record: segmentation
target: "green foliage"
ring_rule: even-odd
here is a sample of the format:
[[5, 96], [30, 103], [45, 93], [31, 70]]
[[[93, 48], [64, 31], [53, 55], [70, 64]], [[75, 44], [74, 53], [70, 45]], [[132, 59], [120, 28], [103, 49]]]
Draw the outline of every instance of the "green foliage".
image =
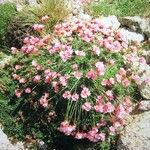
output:
[[0, 47], [1, 47], [6, 44], [5, 41], [6, 37], [5, 37], [7, 30], [7, 28], [9, 24], [14, 17], [16, 13], [16, 8], [14, 4], [10, 3], [5, 3], [7, 4], [0, 4]]
[[[0, 104], [0, 124], [2, 124], [4, 128], [4, 132], [9, 136], [12, 136], [19, 139], [22, 137], [22, 133], [23, 131], [21, 129], [21, 125], [18, 125], [16, 121], [16, 118], [12, 113], [15, 107], [12, 105], [10, 105], [10, 99], [13, 95], [13, 92], [15, 88], [14, 82], [12, 81], [10, 76], [9, 71], [3, 70], [1, 68], [0, 73]], [[9, 70], [8, 67], [7, 70]]]
[[101, 15], [108, 16], [108, 15], [125, 16], [142, 15], [143, 17], [144, 12], [148, 11], [149, 9], [149, 0], [105, 0], [101, 2], [98, 2], [98, 4], [93, 4], [89, 7], [89, 11], [91, 11], [94, 16]]

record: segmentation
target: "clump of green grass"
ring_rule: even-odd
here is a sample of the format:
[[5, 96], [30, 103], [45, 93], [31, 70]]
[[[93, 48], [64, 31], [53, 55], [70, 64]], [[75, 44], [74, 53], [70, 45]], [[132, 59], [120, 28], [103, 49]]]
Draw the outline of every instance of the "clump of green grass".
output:
[[51, 30], [54, 25], [58, 22], [63, 20], [69, 15], [70, 11], [65, 0], [39, 0], [39, 4], [35, 6], [25, 5], [24, 9], [19, 13], [18, 18], [23, 21], [24, 24], [30, 24], [30, 25], [34, 23], [38, 23], [41, 18], [46, 15], [50, 16], [49, 17], [49, 21], [47, 25], [49, 30]]
[[149, 6], [150, 2], [149, 0], [148, 0], [105, 0], [101, 2], [98, 2], [98, 4], [90, 4], [92, 5], [88, 7], [92, 14], [92, 15], [96, 16], [101, 15], [108, 16], [108, 15], [125, 16], [129, 16], [138, 15], [143, 16], [148, 9], [149, 11], [150, 5]]

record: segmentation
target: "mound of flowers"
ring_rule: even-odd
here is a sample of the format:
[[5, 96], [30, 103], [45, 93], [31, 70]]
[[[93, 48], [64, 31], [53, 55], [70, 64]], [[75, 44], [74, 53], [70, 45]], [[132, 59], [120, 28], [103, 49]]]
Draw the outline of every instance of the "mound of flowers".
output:
[[59, 123], [58, 130], [68, 136], [72, 136], [77, 139], [87, 139], [92, 142], [104, 141], [116, 134], [119, 129], [125, 125], [130, 113], [132, 109], [133, 94], [136, 87], [135, 83], [138, 79], [138, 75], [132, 73], [130, 69], [127, 68], [123, 56], [127, 52], [128, 46], [128, 42], [120, 33], [104, 26], [99, 18], [90, 20], [88, 22], [77, 19], [71, 22], [66, 22], [55, 25], [53, 33], [47, 33], [44, 27], [49, 17], [45, 15], [41, 20], [41, 24], [34, 24], [33, 29], [40, 33], [41, 37], [26, 37], [24, 40], [24, 44], [20, 50], [13, 47], [11, 49], [15, 59], [12, 76], [16, 83], [16, 87], [15, 94], [18, 99], [23, 100], [24, 103], [29, 103], [31, 108], [37, 111], [42, 109], [42, 119], [51, 122], [51, 120], [57, 117], [61, 118]]

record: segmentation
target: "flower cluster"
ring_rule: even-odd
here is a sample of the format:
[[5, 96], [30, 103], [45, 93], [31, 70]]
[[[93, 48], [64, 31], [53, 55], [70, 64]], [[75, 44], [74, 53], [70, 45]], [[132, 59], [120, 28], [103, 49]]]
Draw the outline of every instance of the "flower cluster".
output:
[[[132, 111], [132, 102], [131, 91], [132, 85], [138, 77], [136, 74], [132, 74], [131, 70], [126, 67], [123, 56], [122, 56], [128, 47], [128, 43], [118, 31], [114, 31], [110, 28], [106, 28], [102, 23], [100, 19], [94, 19], [89, 21], [76, 20], [72, 22], [67, 22], [55, 25], [54, 33], [50, 35], [41, 34], [42, 37], [26, 37], [24, 40], [24, 44], [20, 51], [12, 47], [12, 52], [17, 56], [21, 54], [29, 59], [29, 63], [27, 67], [21, 60], [14, 68], [13, 78], [18, 81], [19, 85], [15, 92], [15, 93], [18, 98], [26, 96], [34, 97], [36, 104], [45, 108], [49, 108], [50, 102], [54, 101], [57, 105], [59, 100], [67, 106], [63, 108], [63, 113], [64, 121], [60, 123], [58, 130], [66, 135], [74, 136], [77, 139], [83, 139], [85, 138], [93, 142], [104, 141], [106, 140], [108, 136], [114, 135], [117, 130], [125, 124], [130, 112]], [[32, 27], [39, 32], [44, 32], [44, 26], [36, 24]], [[45, 16], [41, 19], [44, 23], [48, 21], [49, 17]]]

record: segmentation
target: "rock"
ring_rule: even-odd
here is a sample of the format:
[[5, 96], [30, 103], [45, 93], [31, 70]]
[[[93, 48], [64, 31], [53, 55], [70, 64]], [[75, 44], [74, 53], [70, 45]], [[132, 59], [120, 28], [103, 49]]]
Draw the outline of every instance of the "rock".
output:
[[88, 21], [92, 19], [92, 17], [90, 15], [86, 14], [85, 14], [82, 12], [80, 12], [78, 16], [77, 15], [78, 19], [80, 19], [84, 21]]
[[150, 38], [150, 20], [146, 19], [144, 19], [138, 16], [133, 16], [135, 17], [124, 17], [119, 19], [120, 22], [122, 26], [125, 26], [137, 32], [144, 34], [149, 38]]
[[145, 40], [143, 35], [138, 33], [132, 32], [124, 28], [123, 28], [119, 30], [120, 32], [128, 41], [141, 42]]
[[70, 9], [68, 10], [71, 10], [71, 14], [67, 17], [65, 21], [71, 21], [71, 22], [75, 20], [80, 19], [84, 21], [88, 21], [91, 20], [92, 17], [86, 13], [85, 12], [83, 9], [83, 6], [84, 4], [82, 0], [69, 0], [71, 1], [66, 0], [66, 2], [68, 5], [66, 6]]
[[104, 27], [112, 27], [112, 29], [116, 30], [120, 27], [120, 23], [117, 18], [116, 16], [110, 16], [108, 17], [104, 17], [101, 19], [102, 23], [106, 26]]
[[0, 150], [25, 150], [25, 149], [22, 142], [18, 142], [17, 144], [13, 145], [9, 140], [6, 134], [5, 135], [1, 128], [0, 127]]
[[130, 124], [126, 126], [119, 139], [117, 143], [117, 150], [150, 150], [150, 118], [150, 111], [140, 114], [136, 115], [135, 114], [134, 118]]
[[[140, 93], [142, 97], [148, 100], [150, 100], [150, 67], [147, 63], [145, 64], [141, 64], [140, 62], [136, 68], [135, 66], [136, 70], [135, 68], [136, 74], [137, 72], [140, 76], [139, 84], [140, 83], [138, 86]], [[135, 62], [134, 62], [133, 65], [137, 63]]]
[[146, 111], [150, 110], [150, 101], [142, 100], [144, 101], [141, 101], [138, 105], [138, 109], [141, 110]]
[[147, 83], [147, 85], [144, 81], [140, 86], [139, 84], [139, 89], [142, 97], [148, 100], [149, 98], [150, 100], [150, 84]]
[[82, 11], [83, 11], [82, 7], [83, 5], [81, 0], [72, 0], [68, 1], [69, 3], [68, 4], [68, 8], [69, 6], [72, 11], [72, 14], [75, 16], [81, 12]]
[[145, 55], [147, 63], [150, 64], [150, 50], [146, 51], [146, 57]]

